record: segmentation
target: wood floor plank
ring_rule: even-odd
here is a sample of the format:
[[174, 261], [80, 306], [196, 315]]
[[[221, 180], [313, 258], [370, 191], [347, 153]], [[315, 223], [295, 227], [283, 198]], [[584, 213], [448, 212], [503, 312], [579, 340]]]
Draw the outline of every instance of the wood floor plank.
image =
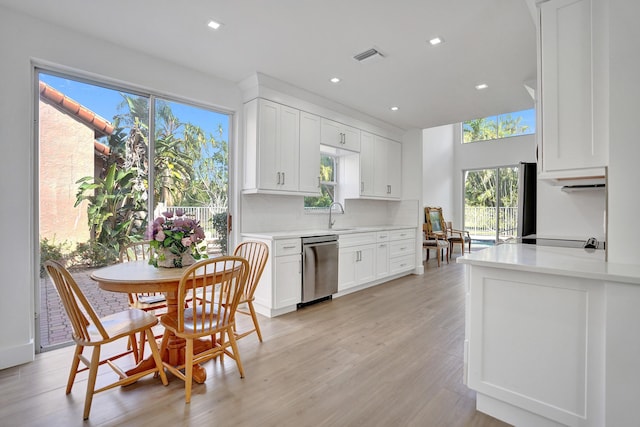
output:
[[[464, 325], [464, 267], [453, 262], [437, 267], [435, 258], [425, 263], [425, 275], [409, 276], [272, 319], [259, 317], [264, 340], [261, 344], [254, 334], [238, 341], [246, 376], [242, 380], [232, 360], [205, 363], [208, 376], [206, 383], [194, 385], [191, 404], [184, 404], [184, 383], [169, 374], [170, 385], [164, 388], [158, 379], [148, 377], [133, 385], [98, 394], [94, 398], [89, 423], [83, 423], [82, 414], [86, 377], [79, 376], [71, 395], [66, 396], [64, 391], [72, 354], [72, 346], [37, 355], [33, 363], [0, 371], [3, 398], [0, 402], [0, 425], [47, 426], [53, 424], [67, 426], [168, 425], [215, 424], [219, 426], [406, 426], [499, 427], [507, 425], [475, 410], [475, 394], [462, 384]], [[112, 374], [105, 370], [103, 380]], [[241, 325], [249, 319], [241, 316]]]

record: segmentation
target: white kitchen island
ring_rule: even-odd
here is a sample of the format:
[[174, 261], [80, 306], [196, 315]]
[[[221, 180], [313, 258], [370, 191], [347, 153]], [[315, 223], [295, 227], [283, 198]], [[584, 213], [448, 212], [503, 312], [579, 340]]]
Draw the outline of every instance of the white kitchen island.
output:
[[604, 262], [604, 251], [598, 250], [590, 253], [586, 250], [518, 244], [504, 244], [458, 258], [458, 262], [466, 265], [467, 296], [466, 300], [465, 379], [467, 386], [477, 392], [477, 409], [516, 426], [637, 426], [640, 419], [640, 266]]

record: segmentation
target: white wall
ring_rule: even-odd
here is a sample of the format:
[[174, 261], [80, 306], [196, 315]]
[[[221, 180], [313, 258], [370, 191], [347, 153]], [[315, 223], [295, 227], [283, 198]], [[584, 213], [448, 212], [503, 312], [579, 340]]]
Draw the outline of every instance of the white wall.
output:
[[[5, 242], [0, 247], [0, 295], [0, 324], [5, 325], [0, 331], [0, 369], [31, 360], [34, 353], [34, 290], [37, 272], [35, 255], [38, 242], [36, 225], [37, 207], [36, 181], [36, 151], [33, 134], [35, 88], [32, 71], [34, 61], [41, 64], [60, 64], [67, 68], [80, 71], [91, 77], [104, 76], [114, 82], [124, 82], [159, 94], [231, 111], [241, 111], [242, 99], [240, 91], [235, 84], [198, 73], [175, 64], [160, 60], [51, 25], [0, 7], [0, 94], [0, 146], [4, 154], [0, 159], [0, 191], [5, 224]], [[235, 151], [236, 138], [231, 143], [230, 151]], [[237, 124], [234, 124], [235, 137], [239, 137]]]
[[[304, 209], [303, 196], [280, 196], [256, 194], [242, 195], [242, 207], [243, 211], [241, 228], [243, 232], [259, 232], [314, 230], [326, 230], [328, 226], [328, 213], [307, 213]], [[404, 225], [416, 225], [415, 215], [410, 215], [401, 208], [402, 202], [394, 201], [368, 200], [348, 199], [344, 202], [345, 214], [332, 214], [335, 221], [335, 228], [359, 226]]]
[[455, 216], [454, 205], [453, 201], [455, 172], [454, 167], [454, 141], [455, 125], [447, 125], [423, 130], [423, 144], [422, 157], [423, 161], [422, 172], [423, 189], [422, 194], [423, 201], [425, 206], [441, 206], [447, 219]]
[[603, 189], [569, 193], [562, 191], [560, 186], [552, 185], [546, 181], [538, 180], [537, 197], [537, 233], [538, 237], [577, 240], [585, 240], [590, 237], [595, 237], [600, 242], [605, 242], [605, 225], [606, 195]]

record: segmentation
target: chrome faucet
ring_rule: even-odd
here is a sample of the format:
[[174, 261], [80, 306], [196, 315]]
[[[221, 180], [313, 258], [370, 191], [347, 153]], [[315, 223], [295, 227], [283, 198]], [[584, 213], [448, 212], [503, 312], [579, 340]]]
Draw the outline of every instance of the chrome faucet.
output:
[[332, 211], [334, 206], [338, 206], [340, 209], [340, 213], [344, 214], [344, 209], [343, 205], [339, 202], [333, 202], [329, 207], [329, 223], [328, 228], [331, 229], [336, 221], [332, 218]]

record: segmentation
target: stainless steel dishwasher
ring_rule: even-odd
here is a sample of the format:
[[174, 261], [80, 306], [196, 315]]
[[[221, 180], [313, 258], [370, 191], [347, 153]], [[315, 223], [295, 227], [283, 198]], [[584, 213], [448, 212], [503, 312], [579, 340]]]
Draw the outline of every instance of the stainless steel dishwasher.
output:
[[302, 296], [301, 300], [303, 305], [312, 302], [319, 300], [332, 298], [330, 296], [338, 291], [338, 235], [321, 235], [323, 236], [302, 237]]

